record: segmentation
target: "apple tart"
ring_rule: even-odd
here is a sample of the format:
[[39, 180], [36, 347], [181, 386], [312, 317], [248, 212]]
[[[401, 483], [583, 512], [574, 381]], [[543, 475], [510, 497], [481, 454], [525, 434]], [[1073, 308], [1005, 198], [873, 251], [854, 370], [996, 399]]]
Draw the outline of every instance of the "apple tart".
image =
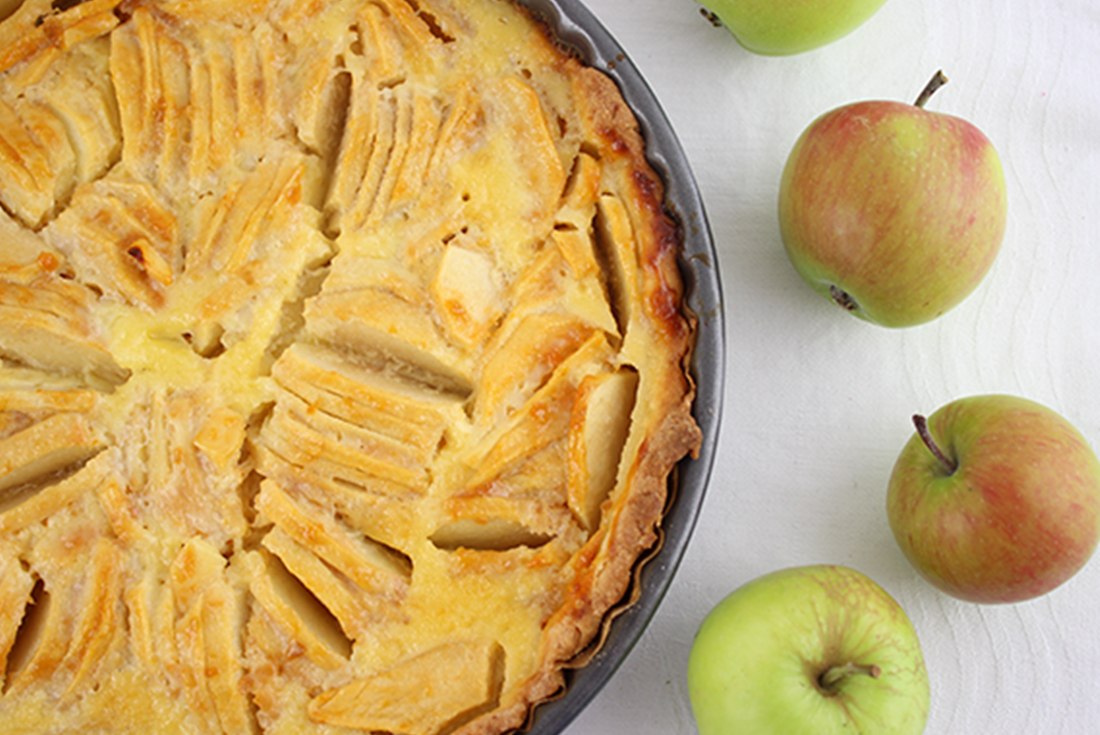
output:
[[562, 690], [565, 669], [598, 640], [602, 625], [629, 588], [639, 557], [655, 543], [675, 465], [700, 446], [688, 366], [695, 324], [683, 305], [678, 230], [663, 208], [663, 186], [648, 164], [636, 121], [611, 80], [564, 49], [521, 7], [497, 0], [26, 0], [2, 10], [0, 38], [0, 730], [6, 733], [277, 734], [392, 733], [396, 735], [498, 733], [524, 726], [534, 706]]

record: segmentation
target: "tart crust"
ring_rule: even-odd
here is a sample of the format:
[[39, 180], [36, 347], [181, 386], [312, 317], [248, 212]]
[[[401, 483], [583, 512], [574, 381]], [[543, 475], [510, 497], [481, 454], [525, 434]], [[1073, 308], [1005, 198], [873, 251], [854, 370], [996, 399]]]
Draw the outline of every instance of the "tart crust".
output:
[[688, 367], [694, 329], [679, 272], [680, 232], [663, 207], [663, 184], [648, 164], [637, 122], [611, 79], [569, 54], [526, 10], [503, 0], [85, 0], [26, 0], [0, 10], [0, 270], [0, 728], [5, 732], [189, 733], [491, 735], [523, 727], [537, 704], [554, 697], [628, 591], [639, 559], [656, 544], [675, 466], [701, 446]]

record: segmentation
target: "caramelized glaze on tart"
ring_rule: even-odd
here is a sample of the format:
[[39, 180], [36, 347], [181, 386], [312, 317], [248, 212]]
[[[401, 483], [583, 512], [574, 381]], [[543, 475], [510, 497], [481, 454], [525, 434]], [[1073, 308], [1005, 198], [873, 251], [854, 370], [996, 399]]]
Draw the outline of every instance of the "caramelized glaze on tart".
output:
[[497, 733], [523, 726], [534, 706], [563, 688], [563, 668], [589, 644], [628, 587], [639, 556], [654, 543], [674, 465], [700, 445], [687, 372], [693, 327], [682, 306], [677, 231], [662, 208], [662, 185], [647, 164], [635, 120], [610, 79], [566, 53], [528, 13], [502, 0], [25, 0], [0, 23], [0, 726], [4, 733], [279, 734], [378, 732], [412, 735]]

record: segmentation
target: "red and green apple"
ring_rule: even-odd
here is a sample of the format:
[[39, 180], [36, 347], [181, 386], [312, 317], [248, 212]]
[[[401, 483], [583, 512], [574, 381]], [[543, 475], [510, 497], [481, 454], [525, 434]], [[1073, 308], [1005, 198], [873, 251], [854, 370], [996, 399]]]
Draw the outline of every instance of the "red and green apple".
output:
[[954, 400], [927, 417], [913, 416], [917, 429], [899, 455], [887, 485], [887, 516], [895, 538], [910, 563], [934, 586], [959, 599], [982, 603], [1018, 602], [1044, 595], [1066, 582], [1088, 562], [1100, 542], [1100, 462], [1085, 437], [1068, 419], [1042, 404], [1012, 395], [976, 395]]
[[817, 292], [858, 317], [887, 327], [906, 327], [931, 321], [963, 301], [982, 281], [996, 258], [1006, 230], [1007, 194], [1001, 161], [992, 143], [976, 126], [961, 118], [924, 109], [928, 99], [947, 79], [939, 72], [912, 105], [894, 101], [866, 101], [849, 104], [825, 113], [808, 126], [791, 150], [780, 181], [778, 214], [783, 245], [795, 269]]

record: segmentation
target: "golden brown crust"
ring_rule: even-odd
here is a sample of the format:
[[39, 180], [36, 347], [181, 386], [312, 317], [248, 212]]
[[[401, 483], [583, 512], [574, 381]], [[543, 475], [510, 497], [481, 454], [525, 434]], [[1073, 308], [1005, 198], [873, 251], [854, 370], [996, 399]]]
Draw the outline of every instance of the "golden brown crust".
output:
[[501, 0], [253, 0], [93, 0], [71, 5], [27, 0], [0, 27], [0, 123], [0, 499], [0, 725], [9, 729], [96, 728], [119, 733], [388, 731], [427, 735], [492, 735], [523, 726], [535, 705], [555, 696], [625, 597], [640, 558], [656, 544], [675, 465], [700, 446], [688, 366], [695, 325], [684, 309], [677, 232], [635, 119], [611, 80], [564, 52], [526, 12]]

